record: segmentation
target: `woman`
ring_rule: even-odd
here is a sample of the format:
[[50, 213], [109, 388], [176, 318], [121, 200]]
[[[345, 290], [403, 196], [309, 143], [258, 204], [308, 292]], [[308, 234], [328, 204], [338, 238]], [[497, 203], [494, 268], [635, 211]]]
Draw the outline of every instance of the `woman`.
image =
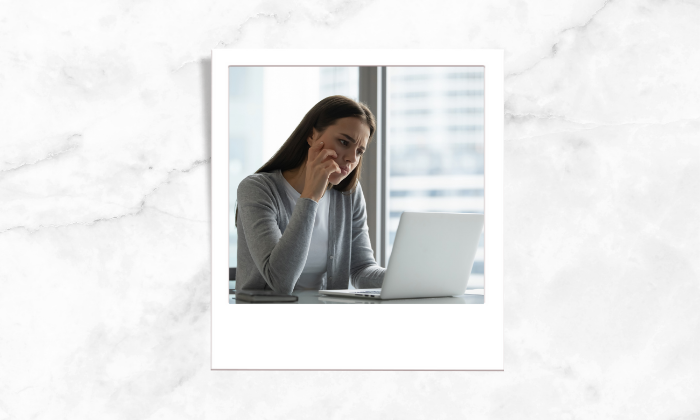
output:
[[365, 202], [359, 182], [363, 154], [376, 129], [375, 119], [368, 107], [349, 98], [337, 95], [328, 97], [317, 103], [305, 116], [291, 135], [274, 156], [254, 174], [247, 177], [239, 185], [237, 193], [236, 225], [238, 234], [237, 266], [236, 275], [237, 289], [265, 289], [287, 294], [297, 290], [347, 289], [350, 282], [355, 288], [377, 288], [382, 286], [385, 269], [376, 264], [368, 235]]

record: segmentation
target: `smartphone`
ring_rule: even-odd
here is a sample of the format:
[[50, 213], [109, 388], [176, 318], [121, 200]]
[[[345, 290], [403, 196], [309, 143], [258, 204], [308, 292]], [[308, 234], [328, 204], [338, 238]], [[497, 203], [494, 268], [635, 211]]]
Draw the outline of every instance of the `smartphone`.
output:
[[239, 300], [254, 303], [281, 303], [294, 302], [298, 301], [298, 296], [282, 294], [271, 290], [237, 290], [235, 296], [236, 300]]

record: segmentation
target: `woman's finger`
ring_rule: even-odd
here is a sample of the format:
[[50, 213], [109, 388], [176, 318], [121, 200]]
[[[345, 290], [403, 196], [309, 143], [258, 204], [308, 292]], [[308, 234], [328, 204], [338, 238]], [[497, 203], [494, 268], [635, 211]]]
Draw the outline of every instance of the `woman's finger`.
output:
[[337, 158], [337, 154], [334, 150], [330, 149], [323, 149], [319, 154], [317, 158], [321, 162], [322, 162], [329, 157], [329, 156], [333, 158]]
[[323, 148], [323, 142], [319, 142], [309, 148], [308, 155], [309, 160], [311, 161], [315, 160], [318, 155]]
[[336, 172], [340, 173], [341, 171], [339, 166], [336, 162], [332, 161], [329, 161], [330, 165], [325, 166], [326, 171], [328, 174], [329, 175], [335, 172]]

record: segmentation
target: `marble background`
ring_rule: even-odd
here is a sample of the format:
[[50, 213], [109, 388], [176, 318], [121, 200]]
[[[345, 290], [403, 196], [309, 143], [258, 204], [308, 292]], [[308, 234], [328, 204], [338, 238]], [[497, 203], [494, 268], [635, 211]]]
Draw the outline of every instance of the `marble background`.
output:
[[[700, 419], [700, 228], [700, 51], [699, 0], [515, 1], [472, 2], [396, 0], [223, 2], [109, 1], [40, 1], [0, 3], [0, 419], [366, 418], [641, 419]], [[210, 371], [210, 217], [209, 60], [211, 48], [496, 48], [505, 50], [505, 372], [388, 372]]]

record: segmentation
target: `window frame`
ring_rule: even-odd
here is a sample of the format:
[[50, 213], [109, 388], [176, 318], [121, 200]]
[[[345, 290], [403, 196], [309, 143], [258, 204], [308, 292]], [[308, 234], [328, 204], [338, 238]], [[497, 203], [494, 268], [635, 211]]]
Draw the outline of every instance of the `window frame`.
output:
[[389, 172], [388, 145], [386, 132], [387, 122], [387, 104], [386, 100], [387, 84], [387, 75], [386, 66], [359, 66], [359, 100], [367, 105], [375, 116], [377, 128], [372, 141], [363, 155], [362, 171], [360, 181], [366, 202], [367, 220], [370, 240], [376, 262], [383, 267], [387, 267], [388, 259], [386, 250], [389, 242], [387, 225], [388, 221], [388, 176]]

